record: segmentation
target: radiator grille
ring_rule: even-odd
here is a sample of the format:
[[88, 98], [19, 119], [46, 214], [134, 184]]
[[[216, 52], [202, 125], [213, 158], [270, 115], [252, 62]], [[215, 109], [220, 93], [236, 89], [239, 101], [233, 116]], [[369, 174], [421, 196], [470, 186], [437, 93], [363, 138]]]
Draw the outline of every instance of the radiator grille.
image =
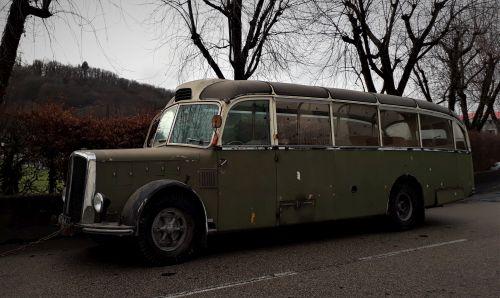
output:
[[84, 157], [75, 155], [71, 158], [69, 171], [68, 176], [69, 178], [67, 184], [65, 213], [70, 217], [72, 222], [79, 222], [81, 219], [84, 197], [86, 181], [87, 171], [87, 159]]

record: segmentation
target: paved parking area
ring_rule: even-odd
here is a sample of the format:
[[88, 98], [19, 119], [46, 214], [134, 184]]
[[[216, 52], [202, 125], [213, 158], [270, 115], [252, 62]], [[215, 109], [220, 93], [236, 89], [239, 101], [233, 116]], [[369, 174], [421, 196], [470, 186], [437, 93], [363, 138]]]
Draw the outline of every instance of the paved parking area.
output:
[[[273, 230], [223, 235], [209, 238], [209, 250], [195, 260], [179, 265], [157, 268], [144, 268], [126, 245], [100, 246], [85, 238], [58, 238], [27, 249], [16, 255], [0, 258], [0, 297], [27, 296], [206, 296], [279, 296], [283, 297], [349, 295], [370, 296], [500, 296], [500, 194], [494, 192], [480, 195], [468, 200], [443, 207], [428, 210], [426, 225], [413, 230], [402, 232], [389, 232], [379, 220], [359, 220]], [[0, 252], [9, 249], [14, 245], [1, 245]]]

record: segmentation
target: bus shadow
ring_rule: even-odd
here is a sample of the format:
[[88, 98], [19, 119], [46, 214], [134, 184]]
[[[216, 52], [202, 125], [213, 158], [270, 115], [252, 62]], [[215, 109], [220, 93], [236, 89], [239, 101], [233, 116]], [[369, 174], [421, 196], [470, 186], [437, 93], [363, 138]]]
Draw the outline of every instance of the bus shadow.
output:
[[116, 238], [108, 242], [96, 242], [89, 237], [81, 236], [87, 238], [91, 245], [81, 252], [81, 258], [78, 259], [85, 264], [98, 264], [102, 265], [104, 264], [119, 268], [140, 267], [145, 266], [137, 253], [136, 246], [132, 239], [122, 238]]
[[[208, 247], [196, 258], [200, 260], [235, 253], [259, 249], [269, 249], [287, 247], [309, 243], [346, 239], [369, 235], [396, 233], [390, 226], [385, 217], [372, 217], [357, 219], [341, 220], [310, 224], [304, 224], [274, 228], [239, 231], [229, 232], [208, 236]], [[123, 268], [134, 267], [143, 267], [144, 265], [136, 250], [133, 241], [125, 239], [117, 239], [117, 241], [103, 244], [94, 244], [83, 251], [81, 261], [85, 263], [104, 264]], [[426, 221], [425, 224], [407, 232], [416, 232], [417, 237], [424, 229], [426, 233], [432, 230], [445, 228], [451, 226], [448, 221], [433, 218]]]
[[[390, 225], [386, 217], [373, 217], [356, 219], [340, 220], [329, 222], [296, 225], [269, 229], [263, 229], [233, 232], [210, 236], [208, 242], [208, 246], [204, 255], [207, 257], [224, 254], [232, 252], [266, 248], [300, 245], [300, 244], [353, 238], [365, 235], [383, 234], [398, 233]], [[422, 229], [429, 230], [427, 229], [441, 228], [450, 224], [445, 221], [433, 219], [427, 221], [422, 225], [410, 231], [416, 231], [418, 234]]]

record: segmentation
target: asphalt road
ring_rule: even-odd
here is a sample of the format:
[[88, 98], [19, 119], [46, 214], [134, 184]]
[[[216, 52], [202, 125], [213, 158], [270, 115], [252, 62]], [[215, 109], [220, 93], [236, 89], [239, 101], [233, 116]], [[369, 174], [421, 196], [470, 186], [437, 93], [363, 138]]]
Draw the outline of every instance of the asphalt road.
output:
[[[426, 225], [413, 230], [402, 232], [391, 232], [377, 219], [336, 222], [332, 224], [296, 227], [278, 230], [251, 232], [225, 235], [209, 238], [209, 250], [196, 259], [180, 265], [157, 268], [145, 268], [125, 245], [100, 246], [85, 238], [57, 238], [27, 249], [18, 254], [0, 258], [0, 297], [51, 296], [183, 296], [188, 295], [211, 296], [278, 296], [282, 297], [347, 295], [352, 296], [500, 296], [500, 192], [495, 190], [455, 204], [428, 210]], [[0, 251], [11, 249], [14, 245], [1, 245]]]

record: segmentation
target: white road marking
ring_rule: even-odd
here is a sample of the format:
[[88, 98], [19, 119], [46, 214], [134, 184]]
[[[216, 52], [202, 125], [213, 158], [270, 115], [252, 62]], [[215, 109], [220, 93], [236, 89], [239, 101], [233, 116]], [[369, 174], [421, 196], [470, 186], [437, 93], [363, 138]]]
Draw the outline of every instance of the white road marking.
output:
[[459, 239], [457, 240], [443, 242], [427, 245], [414, 248], [412, 248], [396, 251], [375, 255], [364, 257], [358, 259], [359, 261], [363, 261], [377, 259], [389, 257], [405, 253], [431, 248], [442, 246], [459, 243], [467, 241], [467, 239]]
[[[225, 283], [187, 291], [170, 294], [162, 297], [170, 298], [179, 297], [183, 297], [210, 292], [216, 291], [224, 289], [237, 287], [260, 282], [281, 278], [296, 275], [299, 273], [291, 270], [287, 272], [284, 272], [267, 275], [240, 281]], [[451, 241], [443, 242], [407, 249], [396, 251], [375, 255], [359, 258], [358, 257], [358, 261], [364, 261], [389, 257], [397, 255], [416, 251], [426, 249], [448, 245], [464, 242], [469, 240], [467, 239], [459, 239]]]
[[276, 273], [275, 274], [262, 276], [246, 280], [239, 281], [221, 284], [219, 285], [209, 286], [205, 288], [196, 289], [189, 291], [182, 292], [171, 294], [164, 296], [169, 298], [178, 297], [184, 297], [192, 295], [210, 292], [228, 288], [231, 288], [251, 284], [264, 281], [280, 278], [291, 276], [298, 274], [297, 272], [291, 271], [286, 272]]

